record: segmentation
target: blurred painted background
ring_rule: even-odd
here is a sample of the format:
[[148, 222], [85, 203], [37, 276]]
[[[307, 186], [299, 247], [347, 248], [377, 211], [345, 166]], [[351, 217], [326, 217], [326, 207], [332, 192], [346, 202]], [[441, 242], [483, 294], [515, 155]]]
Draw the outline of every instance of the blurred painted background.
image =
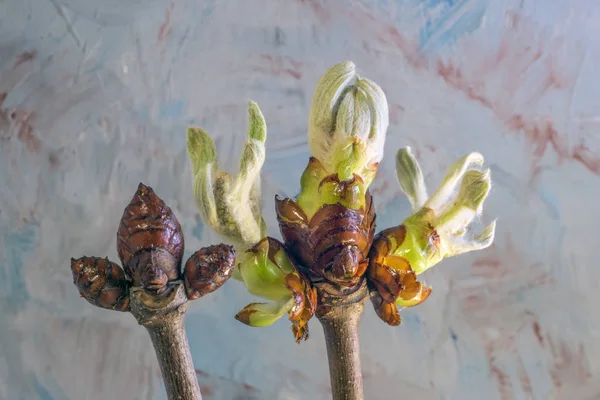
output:
[[[410, 209], [394, 177], [394, 154], [399, 147], [409, 145], [416, 151], [431, 186], [439, 183], [443, 169], [470, 150], [484, 153], [495, 183], [483, 222], [499, 217], [497, 241], [493, 249], [449, 260], [423, 277], [435, 290], [423, 305], [403, 313], [404, 325], [393, 329], [379, 321], [368, 303], [361, 323], [362, 355], [367, 399], [600, 399], [600, 249], [597, 231], [600, 223], [600, 76], [600, 4], [594, 0], [456, 0], [304, 1], [4, 0], [0, 2], [0, 400], [165, 399], [164, 390], [148, 336], [130, 315], [96, 309], [78, 297], [69, 268], [69, 257], [87, 255], [117, 257], [115, 246], [118, 220], [140, 181], [153, 187], [175, 211], [185, 230], [187, 254], [218, 239], [200, 223], [190, 190], [191, 172], [185, 148], [186, 125], [198, 124], [216, 136], [222, 166], [234, 172], [246, 127], [246, 101], [257, 100], [268, 122], [267, 159], [263, 172], [264, 211], [271, 235], [279, 236], [273, 210], [273, 195], [295, 196], [308, 153], [306, 134], [308, 108], [317, 79], [330, 65], [350, 58], [362, 74], [380, 84], [389, 98], [391, 119], [385, 158], [374, 187], [380, 229], [400, 223]], [[221, 291], [191, 305], [186, 321], [195, 363], [206, 399], [328, 399], [329, 386], [322, 331], [314, 320], [310, 341], [295, 346], [286, 319], [267, 329], [249, 328], [235, 321], [232, 316], [252, 299], [239, 282], [231, 281]]]

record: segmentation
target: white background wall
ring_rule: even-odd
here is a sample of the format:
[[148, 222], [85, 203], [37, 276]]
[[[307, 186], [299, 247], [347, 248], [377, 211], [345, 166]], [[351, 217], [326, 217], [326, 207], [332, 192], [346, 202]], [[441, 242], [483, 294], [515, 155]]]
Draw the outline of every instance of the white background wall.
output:
[[[391, 328], [379, 321], [368, 303], [361, 325], [362, 355], [367, 399], [600, 399], [600, 322], [598, 281], [600, 198], [600, 80], [595, 68], [600, 62], [600, 6], [595, 0], [401, 0], [359, 1], [289, 0], [206, 1], [108, 0], [9, 0], [0, 2], [0, 94], [0, 161], [0, 399], [164, 399], [165, 395], [149, 337], [130, 315], [100, 310], [79, 299], [71, 277], [68, 259], [85, 255], [117, 257], [115, 246], [119, 217], [140, 181], [153, 187], [176, 213], [186, 233], [186, 255], [218, 240], [200, 221], [191, 194], [191, 171], [185, 149], [185, 130], [188, 124], [199, 124], [216, 137], [222, 167], [234, 172], [245, 132], [247, 99], [259, 102], [268, 124], [267, 158], [263, 171], [264, 213], [272, 236], [279, 236], [273, 209], [274, 194], [295, 196], [308, 155], [306, 132], [308, 109], [316, 80], [330, 65], [346, 59], [354, 61], [362, 74], [380, 84], [389, 98], [391, 123], [384, 160], [373, 188], [380, 229], [400, 223], [410, 210], [394, 175], [394, 153], [409, 144], [417, 153], [430, 186], [436, 186], [449, 163], [470, 151], [483, 152], [495, 183], [482, 223], [499, 218], [496, 246], [486, 251], [449, 260], [423, 275], [434, 291], [425, 304], [403, 313], [403, 326]], [[252, 299], [239, 282], [230, 281], [222, 290], [191, 305], [186, 322], [192, 350], [206, 399], [328, 399], [329, 385], [322, 332], [314, 320], [309, 341], [296, 346], [285, 318], [270, 328], [249, 328], [235, 321], [232, 316]]]

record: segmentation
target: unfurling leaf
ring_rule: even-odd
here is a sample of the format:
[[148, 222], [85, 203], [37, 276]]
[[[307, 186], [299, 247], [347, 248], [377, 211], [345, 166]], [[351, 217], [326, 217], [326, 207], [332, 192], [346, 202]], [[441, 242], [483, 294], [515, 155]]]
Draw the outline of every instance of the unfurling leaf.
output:
[[194, 127], [188, 128], [188, 136], [187, 147], [193, 170], [193, 192], [203, 221], [219, 234], [235, 245], [238, 252], [242, 252], [256, 244], [264, 235], [266, 230], [261, 213], [260, 182], [260, 171], [265, 159], [266, 124], [259, 107], [251, 101], [248, 108], [249, 116], [249, 122], [245, 145], [241, 157], [239, 171], [235, 177], [219, 169], [216, 151], [213, 141], [204, 130]]
[[358, 75], [354, 63], [347, 61], [335, 65], [325, 72], [317, 84], [310, 109], [308, 135], [311, 155], [321, 162], [327, 174], [337, 175], [340, 181], [351, 180], [356, 174], [364, 181], [365, 189], [369, 187], [375, 175], [378, 163], [382, 160], [386, 134], [389, 122], [388, 107], [386, 96], [379, 86], [373, 82]]
[[308, 338], [308, 322], [314, 314], [316, 306], [316, 293], [309, 283], [298, 271], [295, 265], [288, 256], [282, 244], [278, 241], [265, 236], [258, 244], [241, 255], [239, 263], [240, 274], [249, 293], [270, 301], [269, 303], [253, 303], [247, 306], [236, 315], [236, 319], [248, 325], [255, 326], [266, 326], [270, 325], [287, 313], [292, 324], [292, 329], [297, 342]]
[[420, 304], [430, 295], [432, 289], [416, 281], [416, 276], [437, 264], [445, 258], [472, 251], [487, 248], [494, 240], [495, 222], [491, 223], [482, 233], [471, 238], [466, 236], [474, 219], [481, 214], [484, 202], [491, 188], [490, 170], [481, 171], [477, 168], [483, 164], [483, 157], [478, 153], [471, 153], [451, 165], [442, 183], [432, 196], [428, 198], [421, 170], [416, 159], [408, 148], [398, 151], [396, 166], [401, 188], [407, 195], [413, 207], [413, 214], [404, 220], [401, 225], [382, 231], [375, 239], [369, 255], [370, 263], [368, 273], [370, 284], [377, 291], [372, 300], [379, 316], [388, 323], [394, 325], [400, 322], [397, 307], [410, 307]]

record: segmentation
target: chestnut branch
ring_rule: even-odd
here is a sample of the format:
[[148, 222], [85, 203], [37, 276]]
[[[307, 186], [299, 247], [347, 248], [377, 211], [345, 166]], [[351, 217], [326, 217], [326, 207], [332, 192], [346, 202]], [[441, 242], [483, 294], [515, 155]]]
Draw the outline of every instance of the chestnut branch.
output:
[[183, 273], [181, 269], [184, 247], [184, 238], [179, 222], [168, 206], [148, 187], [140, 183], [135, 194], [123, 213], [117, 236], [117, 250], [124, 268], [106, 258], [85, 257], [70, 260], [74, 282], [81, 296], [92, 304], [102, 308], [131, 313], [148, 331], [155, 350], [169, 399], [188, 400], [198, 400], [202, 399], [184, 327], [185, 312], [190, 300], [197, 299], [217, 290], [228, 280], [235, 265], [235, 253], [232, 247], [224, 244], [206, 247], [195, 252], [187, 261]]

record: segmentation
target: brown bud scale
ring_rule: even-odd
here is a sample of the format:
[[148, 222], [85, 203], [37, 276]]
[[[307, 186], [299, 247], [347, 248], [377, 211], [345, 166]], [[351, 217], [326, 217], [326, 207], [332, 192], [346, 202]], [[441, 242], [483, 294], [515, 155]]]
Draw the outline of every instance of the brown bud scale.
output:
[[397, 307], [395, 303], [388, 303], [384, 301], [382, 297], [379, 293], [375, 293], [371, 298], [371, 301], [377, 314], [380, 318], [389, 325], [394, 326], [398, 326], [401, 322], [401, 318]]
[[235, 267], [235, 252], [232, 246], [221, 244], [203, 248], [197, 251], [187, 260], [184, 270], [184, 282], [188, 299], [196, 299], [214, 291], [223, 285], [231, 276], [232, 271]]
[[[289, 319], [292, 323], [292, 331], [297, 343], [308, 339], [309, 335], [309, 331], [308, 322], [315, 313], [317, 302], [317, 296], [316, 291], [308, 280], [299, 270], [296, 264], [291, 260], [295, 270], [294, 273], [288, 273], [285, 278], [286, 287], [292, 292], [295, 302], [289, 314]], [[276, 255], [279, 251], [286, 251], [284, 245], [276, 239], [270, 237], [266, 237], [260, 241], [268, 240], [269, 246], [269, 250], [267, 256], [272, 263], [276, 265], [283, 271], [277, 260]], [[254, 247], [260, 246], [260, 243]]]
[[71, 259], [71, 268], [74, 282], [81, 296], [90, 303], [98, 307], [120, 311], [129, 311], [129, 291], [130, 283], [127, 279], [121, 267], [117, 264], [110, 261], [106, 258], [92, 257], [84, 257], [77, 259]]
[[169, 207], [155, 193], [152, 188], [140, 183], [136, 192], [129, 204], [124, 210], [117, 235], [117, 247], [118, 253], [127, 274], [132, 280], [134, 285], [157, 291], [165, 287], [166, 283], [180, 278], [181, 265], [184, 249], [184, 239], [181, 227], [177, 219]]
[[311, 275], [320, 276], [333, 283], [345, 286], [355, 286], [366, 271], [368, 264], [367, 255], [374, 236], [375, 216], [372, 197], [367, 191], [365, 208], [357, 210], [347, 208], [341, 204], [323, 205], [309, 221], [302, 209], [293, 200], [276, 198], [277, 214], [281, 232], [285, 242], [286, 247], [302, 268], [309, 270]]
[[288, 274], [286, 277], [286, 286], [292, 291], [295, 300], [295, 304], [289, 315], [289, 320], [292, 321], [292, 330], [297, 343], [308, 339], [309, 333], [308, 322], [315, 313], [317, 305], [317, 294], [315, 289], [311, 285], [309, 281], [301, 274]]

